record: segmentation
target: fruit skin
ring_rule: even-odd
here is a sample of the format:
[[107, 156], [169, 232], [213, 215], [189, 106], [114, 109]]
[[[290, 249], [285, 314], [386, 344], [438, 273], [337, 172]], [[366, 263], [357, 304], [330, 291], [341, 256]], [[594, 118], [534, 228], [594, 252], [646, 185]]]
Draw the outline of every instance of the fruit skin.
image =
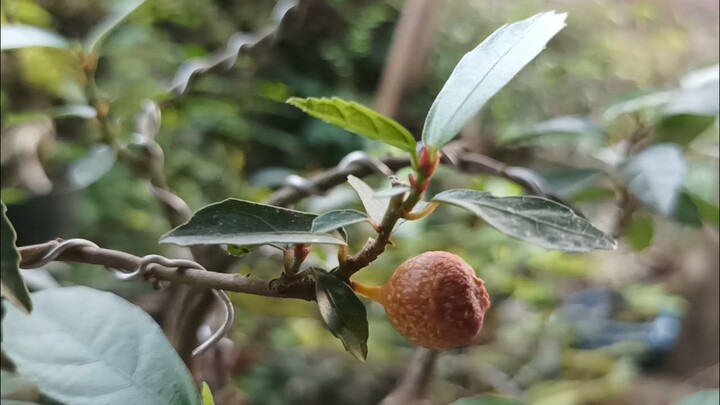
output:
[[357, 292], [376, 300], [384, 306], [388, 318], [397, 331], [412, 343], [418, 346], [434, 349], [447, 349], [468, 346], [481, 330], [485, 313], [490, 306], [490, 300], [483, 281], [475, 276], [475, 271], [463, 259], [451, 253], [439, 251], [432, 251], [423, 253], [401, 264], [387, 283], [379, 289], [356, 287]]

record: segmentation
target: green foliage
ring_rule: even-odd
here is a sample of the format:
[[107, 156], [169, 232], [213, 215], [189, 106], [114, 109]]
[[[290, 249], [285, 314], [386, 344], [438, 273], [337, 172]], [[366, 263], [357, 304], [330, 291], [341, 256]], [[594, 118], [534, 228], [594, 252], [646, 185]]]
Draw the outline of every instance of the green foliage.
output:
[[476, 397], [460, 399], [449, 405], [522, 405], [525, 403], [511, 398], [494, 395], [483, 395]]
[[70, 182], [75, 186], [81, 188], [85, 188], [98, 180], [110, 171], [114, 165], [117, 157], [117, 150], [109, 145], [102, 144], [92, 146], [83, 159], [73, 163], [69, 169]]
[[433, 196], [432, 201], [454, 205], [468, 210], [482, 218], [489, 225], [510, 236], [547, 249], [555, 249], [573, 252], [585, 252], [597, 249], [614, 249], [617, 244], [585, 219], [579, 216], [566, 206], [544, 198], [531, 196], [511, 197], [494, 197], [488, 193], [469, 190], [448, 190]]
[[84, 51], [90, 54], [97, 53], [99, 48], [108, 35], [124, 20], [146, 1], [144, 0], [123, 0], [111, 2], [112, 6], [107, 16], [90, 31], [84, 40]]
[[316, 299], [323, 320], [332, 334], [341, 340], [346, 350], [360, 360], [366, 360], [368, 351], [367, 342], [369, 334], [367, 316], [365, 306], [346, 283], [333, 275], [318, 269], [313, 269], [316, 288]]
[[[9, 356], [16, 362], [19, 372], [33, 380], [44, 394], [64, 403], [81, 404], [96, 404], [99, 397], [106, 404], [146, 403], [179, 405], [201, 404], [191, 375], [159, 327], [146, 312], [113, 294], [82, 287], [69, 287], [41, 291], [33, 294], [35, 310], [28, 316], [10, 308], [2, 328], [13, 332], [4, 337], [4, 345]], [[82, 317], [77, 311], [82, 307]]]
[[26, 48], [31, 47], [43, 47], [65, 49], [69, 47], [68, 41], [58, 34], [39, 28], [31, 26], [15, 25], [5, 25], [0, 28], [0, 50], [4, 51], [9, 50]]
[[483, 42], [463, 57], [455, 68], [430, 108], [425, 121], [422, 138], [424, 143], [430, 147], [439, 149], [453, 139], [467, 122], [478, 112], [489, 99], [503, 87], [528, 63], [543, 50], [547, 42], [565, 26], [566, 14], [557, 14], [548, 12], [536, 15], [526, 20], [501, 27]]
[[26, 313], [30, 313], [33, 307], [29, 292], [21, 275], [19, 270], [20, 256], [16, 246], [16, 234], [12, 225], [6, 215], [6, 207], [4, 203], [0, 202], [1, 215], [0, 224], [0, 295], [5, 298], [16, 307]]
[[380, 224], [389, 206], [390, 198], [385, 196], [380, 196], [368, 185], [360, 179], [352, 175], [348, 175], [348, 182], [358, 194], [361, 200], [366, 212], [373, 223]]
[[416, 142], [412, 135], [403, 127], [395, 121], [359, 104], [332, 97], [334, 98], [289, 98], [287, 102], [314, 117], [372, 140], [379, 141], [415, 154]]
[[205, 207], [197, 211], [188, 222], [172, 230], [161, 237], [160, 242], [186, 246], [202, 244], [228, 244], [248, 246], [270, 244], [328, 244], [345, 245], [344, 239], [329, 234], [312, 232], [312, 225], [317, 215], [243, 200], [228, 199]]
[[206, 382], [202, 382], [202, 389], [201, 393], [202, 397], [202, 405], [215, 405], [215, 402], [211, 391], [210, 388]]
[[649, 247], [652, 242], [654, 234], [654, 224], [652, 218], [648, 216], [640, 216], [633, 219], [626, 227], [624, 233], [625, 240], [632, 249], [636, 251], [641, 251]]
[[324, 233], [339, 229], [345, 226], [367, 221], [368, 221], [368, 217], [365, 213], [355, 210], [346, 209], [344, 210], [336, 210], [323, 213], [313, 220], [311, 232], [316, 233]]
[[620, 170], [625, 180], [629, 191], [637, 198], [650, 208], [661, 214], [672, 216], [678, 200], [678, 194], [684, 180], [686, 171], [686, 163], [681, 150], [677, 146], [670, 144], [661, 144], [648, 147], [625, 163]]

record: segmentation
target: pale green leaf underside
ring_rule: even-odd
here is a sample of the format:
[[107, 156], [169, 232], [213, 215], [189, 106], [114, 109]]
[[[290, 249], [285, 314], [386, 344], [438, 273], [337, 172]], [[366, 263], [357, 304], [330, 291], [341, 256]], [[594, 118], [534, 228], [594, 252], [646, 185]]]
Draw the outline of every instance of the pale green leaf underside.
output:
[[678, 200], [678, 195], [687, 171], [686, 162], [681, 149], [675, 144], [658, 144], [649, 147], [636, 155], [621, 167], [620, 171], [631, 193], [646, 205], [657, 212], [666, 215], [672, 215]]
[[206, 244], [226, 244], [248, 246], [270, 244], [328, 244], [345, 245], [343, 238], [336, 235], [312, 232], [312, 223], [318, 215], [236, 199], [228, 199], [223, 201], [209, 205], [198, 210], [188, 222], [172, 230], [161, 237], [160, 242], [184, 246]]
[[440, 148], [449, 142], [478, 111], [528, 63], [542, 51], [549, 40], [565, 26], [566, 13], [543, 12], [525, 20], [501, 27], [474, 49], [466, 54], [457, 65], [433, 103], [426, 118], [422, 138], [425, 144], [434, 148]]
[[352, 175], [347, 175], [348, 182], [358, 194], [367, 213], [371, 220], [376, 224], [380, 224], [388, 208], [390, 200], [390, 197], [378, 197], [374, 190], [362, 180]]
[[4, 203], [0, 202], [1, 219], [0, 226], [0, 296], [5, 298], [14, 305], [26, 313], [29, 313], [32, 309], [32, 304], [29, 292], [20, 272], [19, 268], [20, 256], [16, 246], [16, 234], [6, 215], [6, 208]]
[[68, 41], [63, 37], [58, 34], [32, 26], [18, 25], [5, 25], [0, 28], [0, 50], [4, 51], [9, 50], [31, 47], [43, 47], [64, 49], [69, 47]]
[[450, 204], [469, 210], [483, 219], [486, 223], [507, 235], [547, 249], [554, 249], [572, 252], [585, 252], [597, 249], [614, 249], [616, 245], [615, 241], [596, 228], [589, 222], [576, 214], [566, 206], [544, 198], [532, 196], [508, 197], [494, 197], [488, 193], [469, 190], [449, 190], [433, 196], [432, 201]]
[[124, 20], [146, 1], [144, 0], [116, 0], [111, 3], [111, 8], [105, 18], [99, 23], [89, 32], [84, 41], [84, 47], [87, 52], [96, 52], [108, 35]]
[[118, 405], [135, 404], [200, 405], [200, 399], [191, 375], [155, 321], [140, 308], [113, 294], [84, 287], [69, 287], [44, 290], [32, 294], [35, 308], [31, 315], [24, 315], [10, 306], [3, 322], [3, 347], [17, 365], [19, 373], [33, 380], [44, 394], [63, 403], [78, 405]]
[[311, 116], [369, 139], [379, 141], [406, 151], [415, 153], [416, 142], [413, 136], [397, 122], [355, 102], [347, 101], [334, 97], [332, 98], [290, 98], [287, 102]]

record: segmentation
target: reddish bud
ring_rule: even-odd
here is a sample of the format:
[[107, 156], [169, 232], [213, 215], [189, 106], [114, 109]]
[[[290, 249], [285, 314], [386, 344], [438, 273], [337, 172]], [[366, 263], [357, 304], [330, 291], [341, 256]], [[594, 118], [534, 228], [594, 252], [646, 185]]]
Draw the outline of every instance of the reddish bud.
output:
[[423, 147], [420, 152], [419, 161], [419, 172], [428, 178], [432, 176], [437, 168], [439, 163], [439, 157], [431, 158], [430, 153], [427, 148]]
[[412, 189], [414, 189], [417, 187], [417, 183], [414, 176], [411, 174], [409, 174], [408, 179]]
[[299, 261], [303, 261], [308, 255], [310, 251], [310, 247], [309, 245], [301, 244], [296, 244], [294, 247], [294, 251], [295, 259]]

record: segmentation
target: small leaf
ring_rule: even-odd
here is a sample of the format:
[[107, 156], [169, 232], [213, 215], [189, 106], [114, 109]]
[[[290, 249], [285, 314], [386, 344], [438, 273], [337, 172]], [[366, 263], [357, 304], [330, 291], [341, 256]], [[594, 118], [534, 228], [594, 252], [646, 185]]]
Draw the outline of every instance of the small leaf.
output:
[[649, 247], [652, 242], [654, 234], [654, 225], [651, 217], [647, 216], [639, 216], [641, 217], [634, 218], [627, 226], [624, 232], [624, 237], [628, 245], [635, 251], [641, 251]]
[[532, 196], [508, 197], [494, 197], [488, 193], [469, 190], [449, 190], [433, 196], [432, 201], [450, 204], [469, 210], [480, 217], [489, 225], [510, 236], [547, 249], [556, 249], [571, 252], [585, 252], [597, 249], [615, 249], [616, 243], [588, 221], [579, 216], [566, 206], [544, 198]]
[[18, 25], [5, 25], [0, 28], [0, 50], [2, 51], [32, 47], [44, 47], [65, 49], [69, 47], [68, 41], [63, 37], [58, 34], [32, 26]]
[[202, 382], [202, 405], [215, 405], [215, 402], [211, 391], [210, 388], [206, 382]]
[[369, 139], [379, 141], [412, 153], [416, 151], [416, 142], [413, 136], [403, 127], [395, 121], [359, 104], [333, 97], [334, 98], [289, 98], [287, 102], [314, 117]]
[[697, 392], [687, 397], [680, 401], [675, 403], [675, 405], [717, 405], [720, 401], [720, 389], [705, 389]]
[[250, 246], [232, 245], [228, 245], [226, 250], [229, 254], [233, 256], [240, 257], [252, 251], [257, 247], [255, 246]]
[[32, 294], [35, 308], [31, 315], [25, 315], [10, 307], [3, 325], [3, 344], [8, 354], [16, 363], [20, 374], [26, 376], [36, 383], [41, 392], [62, 403], [78, 405], [92, 405], [100, 403], [110, 405], [141, 404], [196, 405], [201, 403], [192, 376], [155, 321], [140, 308], [113, 294], [84, 287], [69, 287], [44, 290]]
[[552, 12], [544, 12], [536, 15], [526, 20], [503, 26], [461, 59], [431, 106], [426, 118], [422, 138], [424, 143], [429, 146], [438, 149], [447, 144], [478, 111], [527, 64], [544, 49], [547, 42], [565, 26], [566, 13], [556, 14]]
[[101, 178], [111, 170], [115, 163], [117, 156], [117, 151], [109, 145], [103, 144], [97, 144], [92, 146], [85, 157], [71, 165], [69, 169], [69, 177], [71, 184], [79, 188], [84, 188], [92, 184]]
[[563, 116], [555, 118], [533, 125], [512, 130], [500, 139], [498, 143], [506, 145], [522, 143], [542, 136], [563, 134], [564, 135], [582, 135], [586, 134], [593, 135], [602, 135], [604, 131], [589, 119], [585, 117], [575, 116]]
[[185, 246], [205, 244], [221, 244], [251, 246], [276, 243], [281, 244], [328, 244], [345, 245], [344, 240], [336, 235], [312, 233], [312, 224], [317, 215], [238, 199], [228, 199], [223, 201], [205, 206], [196, 212], [188, 222], [172, 230], [161, 237], [160, 242]]
[[683, 146], [688, 145], [712, 125], [716, 121], [716, 116], [712, 116], [685, 114], [675, 114], [662, 117], [655, 127], [655, 140], [659, 143], [674, 143]]
[[520, 401], [511, 398], [494, 395], [482, 395], [476, 397], [464, 398], [457, 400], [449, 405], [524, 405], [524, 403]]
[[348, 284], [331, 274], [318, 269], [314, 269], [316, 289], [316, 300], [322, 317], [326, 325], [332, 334], [341, 340], [346, 350], [360, 360], [365, 360], [367, 356], [367, 340], [369, 335], [366, 308]]
[[670, 217], [674, 211], [678, 197], [678, 193], [686, 174], [686, 162], [679, 147], [671, 144], [658, 144], [646, 148], [620, 167], [620, 172], [624, 178], [629, 191], [647, 206], [659, 213]]
[[695, 201], [685, 190], [681, 190], [678, 195], [673, 214], [669, 217], [680, 223], [694, 227], [700, 227], [704, 224], [698, 206]]
[[390, 200], [390, 197], [378, 198], [374, 190], [368, 185], [360, 179], [352, 175], [348, 175], [348, 183], [356, 190], [368, 215], [374, 224], [380, 224], [388, 208]]
[[6, 215], [6, 207], [4, 203], [0, 201], [1, 218], [0, 227], [0, 295], [6, 299], [19, 309], [26, 313], [32, 312], [32, 304], [29, 292], [19, 270], [20, 256], [16, 246], [16, 233]]
[[356, 210], [348, 209], [341, 210], [335, 210], [324, 213], [313, 220], [311, 232], [316, 233], [325, 233], [339, 229], [345, 226], [367, 221], [369, 218], [366, 214]]
[[105, 18], [94, 27], [90, 31], [85, 38], [83, 47], [87, 53], [96, 53], [107, 36], [124, 20], [133, 12], [145, 2], [144, 0], [117, 0], [111, 3], [111, 8]]

